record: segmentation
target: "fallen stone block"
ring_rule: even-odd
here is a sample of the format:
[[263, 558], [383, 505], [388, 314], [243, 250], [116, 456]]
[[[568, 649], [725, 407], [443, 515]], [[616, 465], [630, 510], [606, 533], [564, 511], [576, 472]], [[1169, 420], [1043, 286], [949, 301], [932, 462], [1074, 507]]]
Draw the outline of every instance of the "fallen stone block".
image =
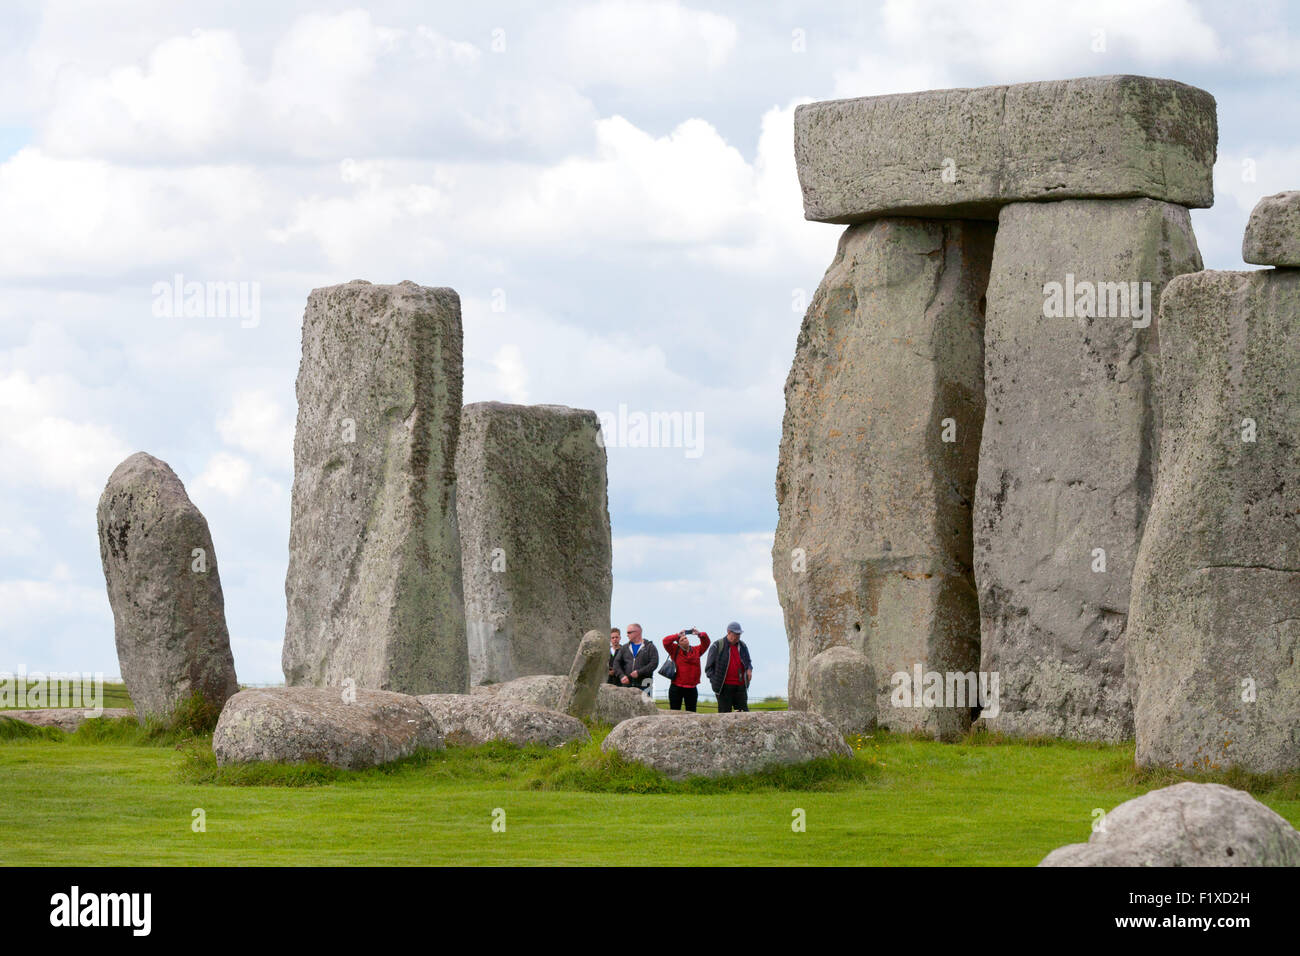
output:
[[219, 765], [259, 762], [296, 763], [315, 762], [343, 769], [357, 769], [388, 763], [411, 755], [420, 749], [442, 749], [444, 743], [438, 723], [416, 697], [385, 691], [346, 688], [278, 687], [243, 690], [230, 698], [222, 712], [213, 736], [213, 749]]
[[496, 741], [502, 741], [521, 746], [532, 744], [554, 747], [573, 741], [588, 741], [590, 735], [584, 723], [579, 719], [557, 711], [489, 695], [466, 694], [462, 695], [424, 695], [417, 698], [437, 721], [447, 745], [471, 746]]
[[741, 712], [724, 714], [662, 715], [639, 717], [618, 723], [602, 744], [603, 753], [617, 752], [623, 759], [644, 764], [676, 780], [695, 776], [716, 777], [754, 773], [775, 765], [791, 765], [831, 756], [852, 757], [852, 752], [837, 729], [826, 720], [812, 713], [789, 711], [785, 712]]
[[822, 652], [811, 660], [808, 673], [809, 711], [825, 718], [844, 735], [870, 733], [876, 725], [876, 695], [875, 678], [869, 662], [864, 655], [848, 647], [836, 646]]

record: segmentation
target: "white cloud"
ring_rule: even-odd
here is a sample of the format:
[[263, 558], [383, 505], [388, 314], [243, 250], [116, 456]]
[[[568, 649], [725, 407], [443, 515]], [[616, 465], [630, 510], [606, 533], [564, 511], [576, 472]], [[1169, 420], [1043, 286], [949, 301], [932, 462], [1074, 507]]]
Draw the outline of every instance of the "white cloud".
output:
[[715, 13], [691, 9], [671, 0], [610, 0], [588, 4], [570, 13], [559, 30], [561, 58], [569, 74], [579, 82], [634, 88], [655, 84], [679, 82], [685, 77], [714, 72], [726, 64], [737, 43], [738, 29], [733, 21]]
[[130, 452], [110, 425], [73, 419], [60, 412], [59, 396], [73, 390], [75, 384], [55, 376], [34, 379], [20, 370], [0, 375], [0, 419], [7, 424], [0, 431], [0, 478], [10, 487], [53, 488], [71, 492], [84, 502], [97, 500], [110, 473]]
[[[294, 423], [286, 411], [266, 389], [250, 389], [236, 393], [217, 424], [218, 433], [228, 445], [257, 456], [272, 469], [287, 473], [292, 470], [292, 453], [294, 433]], [[230, 463], [224, 465], [227, 485], [233, 473]]]

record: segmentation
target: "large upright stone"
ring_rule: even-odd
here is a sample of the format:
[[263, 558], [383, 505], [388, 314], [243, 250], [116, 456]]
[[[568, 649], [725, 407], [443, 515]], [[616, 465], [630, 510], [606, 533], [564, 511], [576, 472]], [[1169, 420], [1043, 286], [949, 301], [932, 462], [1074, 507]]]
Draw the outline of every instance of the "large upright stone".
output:
[[101, 558], [115, 626], [115, 640], [121, 672], [138, 716], [170, 717], [176, 706], [197, 693], [217, 712], [238, 690], [215, 551], [205, 518], [189, 498], [181, 481], [166, 463], [140, 451], [125, 459], [112, 473], [98, 504], [97, 519]]
[[896, 214], [942, 217], [995, 218], [1001, 204], [1028, 200], [1146, 197], [1194, 207], [1209, 207], [1213, 202], [1212, 174], [1217, 142], [1216, 102], [1208, 92], [1174, 81], [1121, 75], [966, 89], [952, 89], [811, 103], [796, 108], [794, 124], [795, 153], [807, 220], [845, 223]]
[[527, 406], [488, 402], [465, 406], [461, 419], [461, 437], [456, 463], [471, 684], [494, 683], [537, 674], [568, 675], [584, 632], [595, 629], [608, 633], [612, 583], [611, 537], [606, 488], [606, 457], [595, 412], [553, 405]]
[[786, 389], [786, 406], [776, 485], [779, 519], [773, 550], [773, 569], [790, 643], [789, 698], [792, 709], [808, 709], [808, 666], [817, 653], [838, 644], [864, 653], [874, 674], [876, 719], [888, 728], [952, 735], [969, 725], [969, 707], [891, 708], [891, 677], [921, 664], [926, 671], [971, 671], [978, 662], [978, 612], [971, 568], [971, 508], [983, 415], [983, 296], [992, 257], [993, 227], [981, 222], [884, 219], [848, 228], [804, 319]]
[[1300, 271], [1289, 269], [1246, 272], [1203, 272], [1178, 278], [1165, 289], [1160, 309], [1163, 421], [1157, 482], [1134, 574], [1128, 646], [1128, 678], [1134, 699], [1138, 764], [1203, 769], [1236, 765], [1259, 773], [1300, 769]]
[[1186, 208], [1146, 199], [1013, 204], [1001, 211], [987, 300], [985, 371], [986, 411], [980, 453], [975, 522], [975, 569], [982, 626], [982, 670], [1000, 675], [1000, 714], [987, 723], [1004, 733], [1120, 741], [1133, 735], [1131, 709], [1124, 681], [1124, 637], [1132, 569], [1150, 500], [1158, 436], [1158, 332], [1150, 314], [1165, 284], [1176, 275], [1202, 268]]
[[411, 282], [388, 286], [355, 281], [311, 292], [303, 324], [303, 351], [297, 384], [298, 405], [283, 668], [289, 685], [335, 685], [351, 679], [357, 686], [413, 693], [466, 692], [468, 685], [454, 471], [462, 391], [462, 335], [459, 298], [452, 289], [422, 287]]
[[1244, 262], [1281, 267], [1300, 267], [1300, 191], [1287, 191], [1265, 197], [1259, 201], [1253, 210], [1244, 233], [1242, 257]]

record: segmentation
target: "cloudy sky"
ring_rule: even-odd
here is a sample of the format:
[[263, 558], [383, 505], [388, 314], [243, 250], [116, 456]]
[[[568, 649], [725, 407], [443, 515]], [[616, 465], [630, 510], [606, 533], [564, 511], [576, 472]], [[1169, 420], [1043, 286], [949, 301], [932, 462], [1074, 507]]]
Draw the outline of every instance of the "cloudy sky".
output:
[[[169, 461], [209, 520], [220, 564], [237, 669], [245, 683], [279, 682], [301, 314], [310, 288], [356, 279], [454, 286], [462, 297], [466, 341], [465, 398], [699, 415], [700, 449], [610, 448], [609, 493], [615, 543], [614, 618], [660, 636], [691, 623], [716, 633], [739, 618], [756, 657], [755, 692], [785, 693], [786, 645], [768, 557], [776, 518], [774, 479], [786, 378], [805, 301], [829, 263], [841, 227], [804, 222], [791, 151], [792, 107], [808, 100], [1115, 73], [1166, 76], [1206, 88], [1218, 98], [1220, 130], [1215, 209], [1192, 213], [1207, 268], [1238, 269], [1245, 218], [1259, 196], [1300, 185], [1300, 16], [1278, 3], [1201, 4], [1179, 0], [831, 3], [682, 3], [660, 0], [534, 4], [160, 0], [6, 1], [0, 25], [0, 669], [118, 671], [95, 531], [95, 503], [113, 466], [139, 449]], [[153, 288], [179, 274], [187, 281], [257, 283], [259, 320], [156, 316]]]

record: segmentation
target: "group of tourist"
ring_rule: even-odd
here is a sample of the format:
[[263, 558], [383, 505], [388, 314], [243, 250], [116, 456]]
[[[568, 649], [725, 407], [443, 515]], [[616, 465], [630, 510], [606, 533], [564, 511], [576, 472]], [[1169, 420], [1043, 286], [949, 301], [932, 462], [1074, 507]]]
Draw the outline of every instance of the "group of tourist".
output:
[[749, 651], [741, 636], [743, 632], [740, 624], [734, 621], [728, 624], [725, 639], [713, 643], [706, 632], [691, 627], [661, 639], [667, 658], [662, 667], [655, 643], [644, 640], [641, 626], [635, 623], [628, 625], [626, 643], [618, 627], [611, 628], [608, 684], [635, 688], [653, 697], [653, 679], [656, 671], [669, 679], [669, 706], [673, 710], [697, 711], [698, 686], [703, 676], [708, 678], [718, 703], [718, 712], [748, 711], [748, 687], [752, 679], [753, 667]]

